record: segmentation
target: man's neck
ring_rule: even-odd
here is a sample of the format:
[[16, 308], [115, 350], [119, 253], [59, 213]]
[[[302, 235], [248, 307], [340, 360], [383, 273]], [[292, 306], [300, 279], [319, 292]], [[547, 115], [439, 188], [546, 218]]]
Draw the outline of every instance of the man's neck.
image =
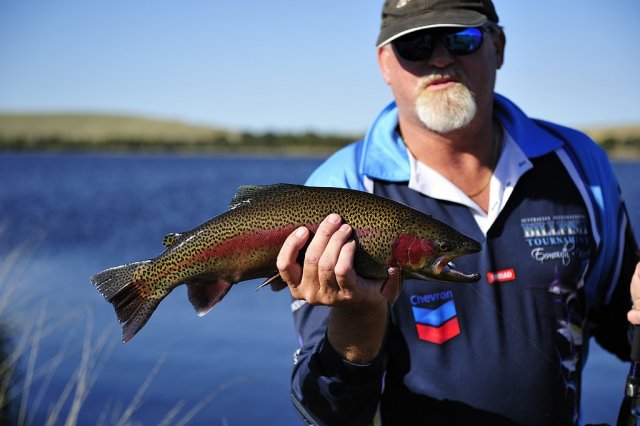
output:
[[447, 134], [439, 134], [431, 131], [423, 126], [403, 125], [401, 120], [400, 129], [405, 143], [415, 159], [437, 171], [464, 192], [486, 211], [489, 204], [489, 182], [498, 159], [501, 140], [501, 126], [491, 120], [483, 120], [482, 124], [472, 123], [463, 129]]

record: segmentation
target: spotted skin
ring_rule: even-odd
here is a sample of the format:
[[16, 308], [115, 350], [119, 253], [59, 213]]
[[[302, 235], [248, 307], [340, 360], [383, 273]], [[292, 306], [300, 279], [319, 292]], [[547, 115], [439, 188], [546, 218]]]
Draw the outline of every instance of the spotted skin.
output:
[[366, 278], [385, 279], [389, 267], [399, 267], [405, 277], [461, 282], [475, 282], [478, 274], [466, 275], [444, 266], [455, 257], [479, 251], [481, 245], [452, 228], [422, 213], [394, 201], [364, 192], [344, 189], [311, 187], [285, 184], [242, 187], [232, 201], [228, 211], [185, 233], [168, 235], [163, 242], [167, 249], [156, 258], [108, 269], [93, 276], [91, 280], [101, 294], [114, 306], [119, 320], [123, 325], [123, 341], [127, 341], [142, 328], [158, 305], [176, 286], [187, 284], [189, 299], [201, 316], [207, 313], [229, 290], [234, 283], [251, 279], [277, 276], [276, 258], [286, 238], [299, 226], [306, 226], [314, 233], [323, 219], [331, 213], [337, 213], [355, 230], [352, 236], [356, 243], [354, 266], [358, 274]]

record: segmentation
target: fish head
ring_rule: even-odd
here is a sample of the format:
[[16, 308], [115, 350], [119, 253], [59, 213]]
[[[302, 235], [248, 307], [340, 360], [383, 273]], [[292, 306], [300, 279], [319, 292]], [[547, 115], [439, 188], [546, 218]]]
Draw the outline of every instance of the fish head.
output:
[[438, 235], [420, 235], [412, 233], [402, 234], [396, 239], [393, 248], [393, 263], [401, 269], [404, 277], [425, 280], [433, 280], [464, 283], [477, 282], [480, 278], [479, 274], [468, 274], [456, 270], [451, 262], [455, 258], [468, 254], [476, 253], [481, 250], [481, 245], [476, 241], [456, 232], [454, 233], [438, 233]]

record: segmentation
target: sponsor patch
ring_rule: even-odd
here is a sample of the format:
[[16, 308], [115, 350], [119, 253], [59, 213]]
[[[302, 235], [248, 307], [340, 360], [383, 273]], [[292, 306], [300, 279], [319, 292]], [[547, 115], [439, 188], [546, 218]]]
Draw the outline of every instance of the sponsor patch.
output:
[[562, 215], [527, 217], [521, 219], [521, 227], [524, 240], [529, 248], [531, 258], [541, 265], [548, 263], [560, 263], [565, 267], [570, 265], [575, 258], [582, 259], [590, 257], [590, 241], [591, 235], [587, 215], [580, 213]]
[[460, 325], [458, 319], [452, 290], [426, 294], [414, 294], [409, 298], [412, 305], [412, 312], [416, 326], [417, 334], [419, 339], [425, 341], [436, 344], [442, 344], [450, 340], [461, 333]]
[[515, 269], [510, 268], [492, 272], [487, 272], [487, 279], [490, 284], [506, 282], [510, 281], [514, 281], [516, 278]]

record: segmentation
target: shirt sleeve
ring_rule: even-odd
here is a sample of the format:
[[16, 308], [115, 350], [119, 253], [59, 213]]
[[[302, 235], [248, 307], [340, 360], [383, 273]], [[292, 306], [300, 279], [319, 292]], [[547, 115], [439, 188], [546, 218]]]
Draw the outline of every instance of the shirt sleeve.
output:
[[617, 281], [612, 289], [611, 296], [607, 304], [596, 307], [591, 314], [592, 328], [591, 333], [601, 346], [624, 361], [630, 360], [631, 338], [631, 327], [627, 319], [627, 313], [631, 306], [630, 287], [630, 282], [639, 258], [638, 246], [635, 238], [625, 209], [622, 208], [626, 225], [622, 233], [620, 260], [619, 264], [614, 266], [620, 268]]
[[363, 141], [360, 141], [355, 143], [348, 145], [335, 153], [316, 169], [307, 180], [305, 185], [310, 186], [319, 186], [344, 188], [361, 190], [365, 190], [364, 182], [364, 178], [359, 171], [359, 165], [361, 157]]
[[581, 172], [581, 177], [589, 193], [591, 202], [596, 214], [594, 219], [599, 229], [601, 240], [593, 267], [585, 283], [586, 300], [589, 311], [589, 321], [590, 333], [600, 345], [623, 360], [628, 360], [630, 355], [630, 325], [627, 320], [626, 314], [631, 306], [630, 287], [631, 278], [638, 259], [638, 246], [633, 234], [618, 182], [605, 151], [587, 136], [578, 131], [549, 123], [537, 122], [565, 142], [565, 146], [577, 167]]
[[308, 424], [345, 425], [371, 425], [380, 399], [384, 369], [384, 356], [380, 355], [368, 365], [356, 365], [345, 360], [331, 347], [326, 336], [326, 326], [330, 308], [319, 306], [311, 306], [303, 302], [293, 302], [300, 305], [294, 313], [294, 324], [297, 331], [300, 347], [296, 353], [292, 379], [292, 398], [295, 406]]
[[[307, 424], [330, 425], [368, 425], [372, 423], [380, 399], [385, 364], [383, 354], [367, 365], [356, 365], [345, 360], [331, 347], [326, 336], [327, 325], [330, 308], [322, 306], [312, 306], [303, 301], [293, 301], [294, 325], [298, 336], [299, 348], [296, 352], [292, 377], [292, 401], [304, 420]], [[358, 167], [362, 143], [358, 142], [350, 145], [338, 151], [320, 166], [307, 180], [306, 185], [340, 187], [360, 190], [364, 189]]]

